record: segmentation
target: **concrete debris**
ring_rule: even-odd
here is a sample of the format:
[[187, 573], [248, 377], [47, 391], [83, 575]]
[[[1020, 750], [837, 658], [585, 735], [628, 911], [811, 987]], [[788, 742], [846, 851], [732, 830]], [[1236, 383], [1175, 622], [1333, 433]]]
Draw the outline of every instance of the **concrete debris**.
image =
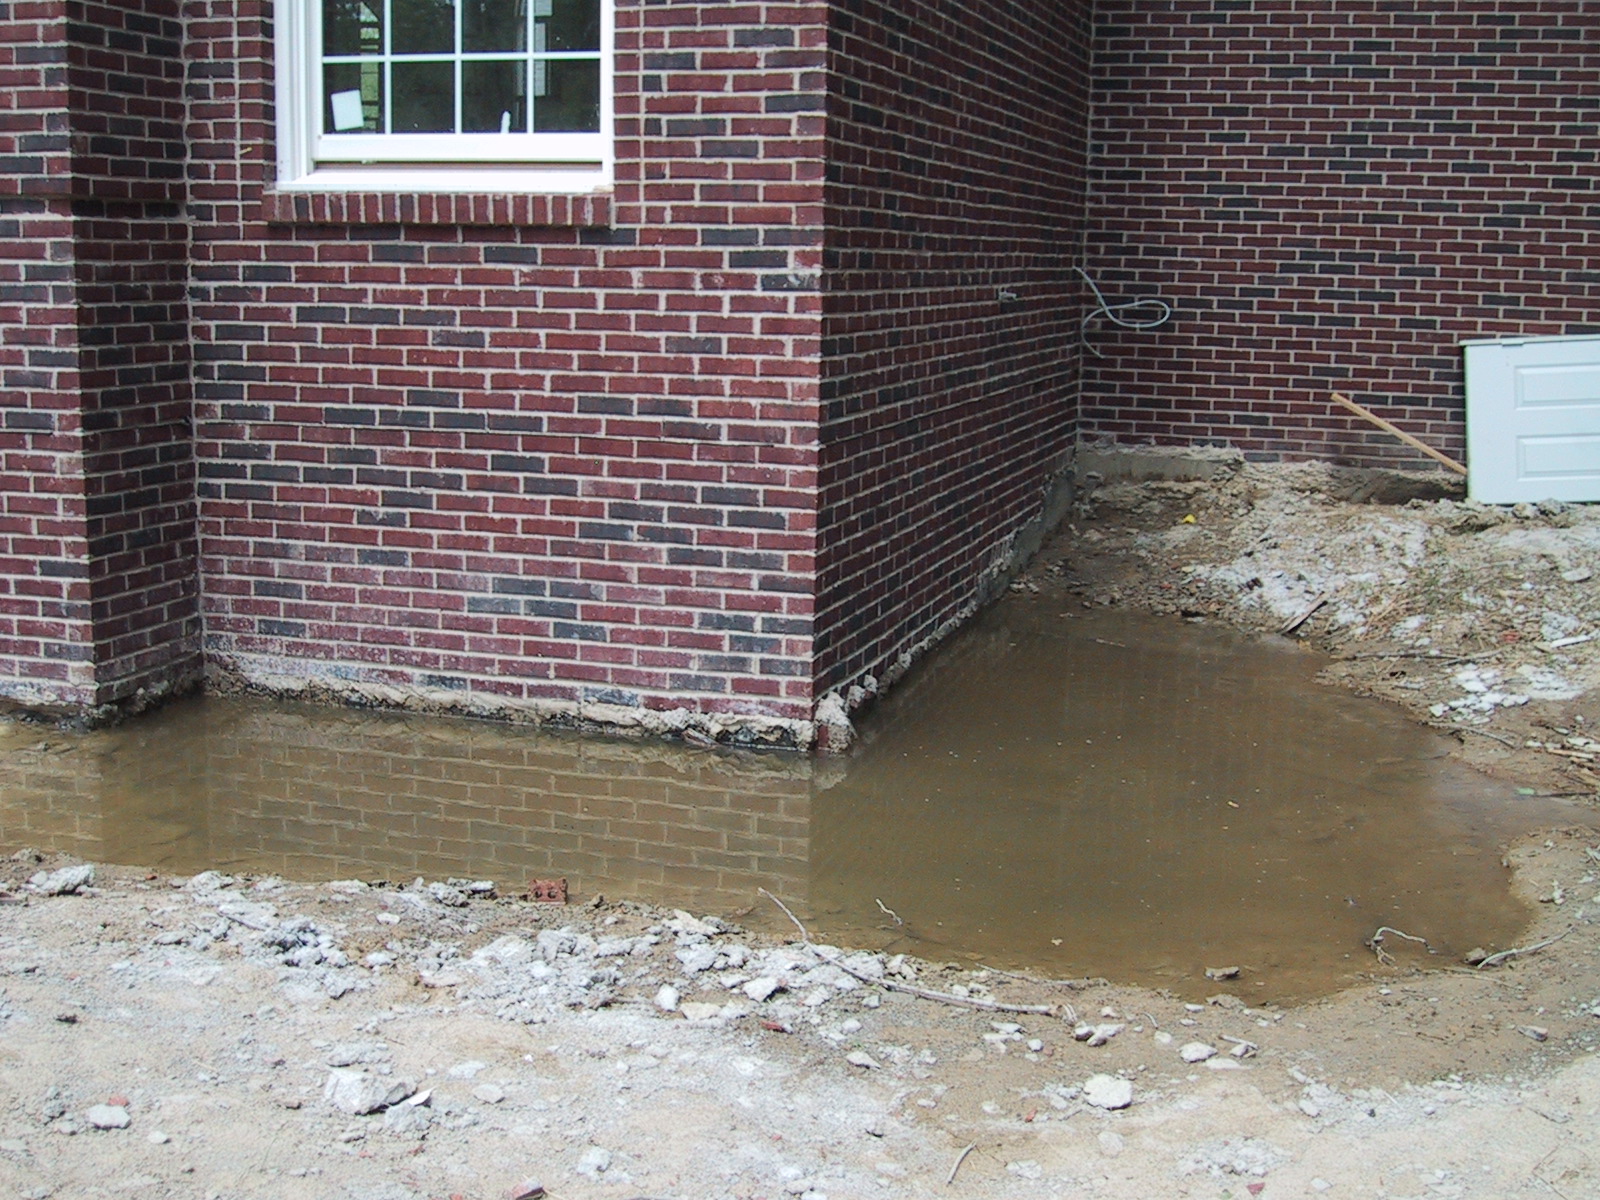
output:
[[1246, 1137], [1237, 1139], [1223, 1139], [1205, 1143], [1181, 1161], [1179, 1167], [1180, 1174], [1207, 1173], [1216, 1177], [1227, 1175], [1261, 1177], [1290, 1161], [1290, 1155], [1278, 1146], [1259, 1138]]
[[100, 1130], [124, 1129], [130, 1127], [131, 1119], [127, 1109], [120, 1105], [102, 1104], [90, 1107], [84, 1115], [91, 1127]]
[[92, 883], [95, 877], [95, 868], [90, 864], [78, 864], [47, 872], [41, 871], [30, 877], [27, 884], [30, 889], [43, 896], [73, 895]]
[[1074, 1028], [1073, 1035], [1076, 1041], [1084, 1042], [1091, 1047], [1103, 1046], [1123, 1031], [1126, 1026], [1122, 1023], [1108, 1023], [1094, 1024], [1081, 1023]]
[[1206, 1061], [1217, 1054], [1216, 1048], [1208, 1044], [1197, 1042], [1190, 1042], [1182, 1046], [1179, 1051], [1180, 1056], [1185, 1063], [1195, 1064]]
[[1130, 1081], [1105, 1074], [1097, 1074], [1088, 1078], [1082, 1086], [1082, 1100], [1093, 1107], [1108, 1110], [1119, 1110], [1127, 1108], [1132, 1104], [1134, 1093], [1133, 1085]]
[[365, 1115], [383, 1110], [402, 1101], [412, 1094], [415, 1088], [408, 1082], [373, 1076], [364, 1071], [337, 1067], [329, 1072], [324, 1087], [324, 1099], [337, 1110], [352, 1115]]
[[764, 976], [745, 982], [740, 989], [751, 1000], [758, 1003], [764, 1002], [781, 989], [782, 985], [778, 979], [770, 976]]
[[613, 1155], [611, 1151], [598, 1146], [590, 1146], [583, 1152], [574, 1168], [577, 1173], [591, 1180], [597, 1180], [613, 1166]]
[[464, 908], [469, 902], [466, 894], [461, 890], [446, 883], [435, 882], [427, 885], [427, 892], [434, 900], [447, 907]]

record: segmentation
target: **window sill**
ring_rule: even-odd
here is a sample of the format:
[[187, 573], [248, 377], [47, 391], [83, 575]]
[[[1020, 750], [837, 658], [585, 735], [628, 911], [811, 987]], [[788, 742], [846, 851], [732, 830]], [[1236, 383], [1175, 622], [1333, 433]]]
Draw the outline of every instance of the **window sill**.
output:
[[574, 194], [502, 191], [491, 188], [470, 192], [415, 190], [379, 191], [353, 183], [349, 188], [267, 189], [262, 196], [263, 214], [269, 223], [300, 225], [458, 225], [530, 227], [608, 227], [612, 220], [612, 199], [609, 190]]

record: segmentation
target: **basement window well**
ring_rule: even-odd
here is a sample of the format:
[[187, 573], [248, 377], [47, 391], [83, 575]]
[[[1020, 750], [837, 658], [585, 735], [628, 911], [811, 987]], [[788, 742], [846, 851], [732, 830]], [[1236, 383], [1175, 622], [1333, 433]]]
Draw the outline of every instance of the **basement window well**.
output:
[[1470, 498], [1481, 502], [1502, 504], [1551, 499], [1568, 502], [1600, 502], [1600, 336], [1582, 335], [1464, 342]]

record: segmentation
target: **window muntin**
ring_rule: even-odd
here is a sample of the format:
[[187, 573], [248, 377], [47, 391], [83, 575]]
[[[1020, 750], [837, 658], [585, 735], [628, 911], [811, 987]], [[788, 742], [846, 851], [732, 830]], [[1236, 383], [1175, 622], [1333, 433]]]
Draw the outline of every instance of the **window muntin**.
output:
[[586, 169], [590, 177], [609, 174], [612, 76], [610, 0], [279, 0], [280, 183], [292, 185], [328, 171], [408, 164], [432, 172], [435, 181], [455, 167], [553, 169], [573, 185], [558, 190], [584, 190], [573, 169]]

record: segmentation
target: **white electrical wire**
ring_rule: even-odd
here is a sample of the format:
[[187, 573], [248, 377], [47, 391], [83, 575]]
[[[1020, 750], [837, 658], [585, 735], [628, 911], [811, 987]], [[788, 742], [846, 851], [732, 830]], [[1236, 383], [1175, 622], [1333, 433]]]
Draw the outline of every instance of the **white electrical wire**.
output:
[[[1091, 289], [1098, 306], [1083, 317], [1080, 323], [1080, 330], [1085, 347], [1097, 357], [1105, 357], [1088, 339], [1088, 324], [1101, 315], [1117, 326], [1137, 330], [1151, 330], [1167, 322], [1173, 314], [1173, 307], [1165, 301], [1154, 297], [1143, 298], [1113, 304], [1108, 302], [1088, 272], [1081, 267], [1073, 267]], [[1119, 314], [1139, 309], [1155, 309], [1155, 315], [1143, 318], [1130, 318]]]

